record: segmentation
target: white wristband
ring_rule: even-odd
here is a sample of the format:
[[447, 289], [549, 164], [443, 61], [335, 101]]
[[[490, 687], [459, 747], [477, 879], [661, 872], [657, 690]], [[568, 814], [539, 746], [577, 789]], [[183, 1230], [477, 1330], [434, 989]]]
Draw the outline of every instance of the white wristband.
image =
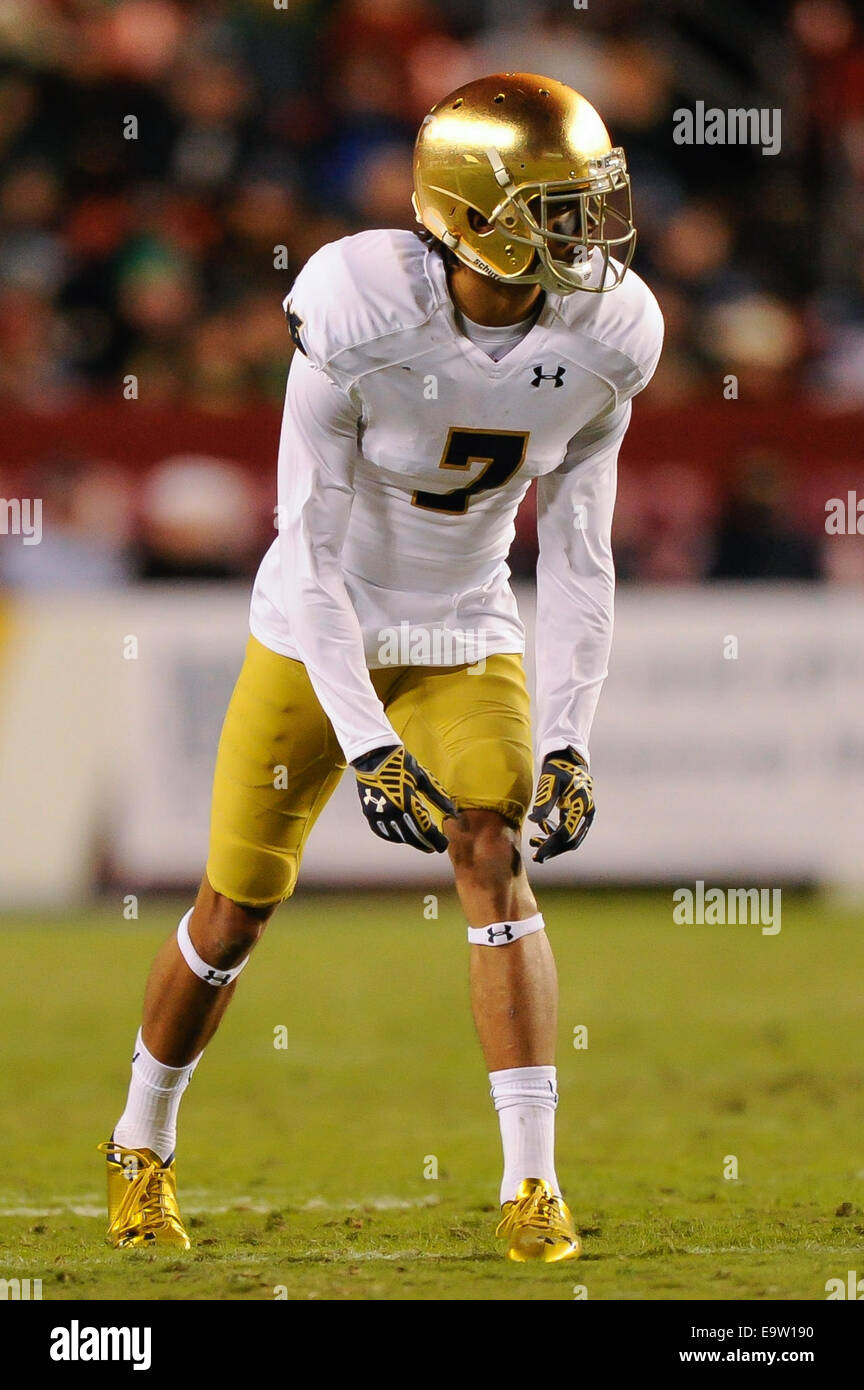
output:
[[499, 922], [478, 928], [469, 927], [467, 931], [468, 939], [471, 944], [494, 946], [506, 945], [524, 936], [545, 929], [544, 917], [539, 913], [529, 918], [519, 921]]
[[216, 987], [225, 986], [233, 982], [248, 962], [249, 955], [237, 966], [223, 970], [217, 969], [207, 964], [198, 954], [191, 941], [188, 924], [194, 909], [190, 909], [180, 921], [177, 932], [177, 942], [182, 955], [190, 970], [209, 985]]

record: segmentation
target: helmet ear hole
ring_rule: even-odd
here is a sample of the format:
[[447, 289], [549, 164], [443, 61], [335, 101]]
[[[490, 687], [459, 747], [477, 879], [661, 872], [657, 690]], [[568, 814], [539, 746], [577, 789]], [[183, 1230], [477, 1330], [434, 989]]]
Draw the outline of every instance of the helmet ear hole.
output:
[[475, 208], [468, 208], [467, 218], [470, 228], [479, 235], [488, 235], [495, 230], [494, 226], [488, 222], [482, 213]]

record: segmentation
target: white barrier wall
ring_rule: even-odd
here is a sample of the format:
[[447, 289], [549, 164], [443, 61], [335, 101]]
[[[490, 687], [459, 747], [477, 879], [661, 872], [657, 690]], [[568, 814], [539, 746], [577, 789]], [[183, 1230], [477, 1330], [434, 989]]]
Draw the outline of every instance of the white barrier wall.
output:
[[[621, 590], [612, 668], [599, 708], [591, 750], [599, 815], [580, 851], [536, 870], [536, 883], [563, 883], [715, 880], [737, 885], [813, 880], [855, 889], [863, 888], [864, 658], [860, 595], [853, 590], [787, 586], [769, 589], [720, 585], [709, 589]], [[150, 587], [113, 596], [15, 602], [0, 658], [0, 904], [65, 903], [85, 895], [106, 865], [122, 891], [195, 882], [206, 854], [210, 778], [222, 714], [242, 657], [246, 633], [246, 592]], [[349, 774], [315, 828], [303, 868], [307, 884], [446, 882], [446, 862], [378, 842], [364, 825]], [[519, 603], [529, 634], [533, 626], [533, 595], [524, 590]]]

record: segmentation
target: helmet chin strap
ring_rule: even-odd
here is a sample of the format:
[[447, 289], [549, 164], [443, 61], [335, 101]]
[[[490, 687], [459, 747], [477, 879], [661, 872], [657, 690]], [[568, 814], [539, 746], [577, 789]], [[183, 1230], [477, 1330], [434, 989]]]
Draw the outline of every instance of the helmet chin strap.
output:
[[454, 253], [461, 262], [485, 277], [504, 285], [539, 284], [544, 290], [564, 297], [579, 290], [590, 277], [593, 268], [589, 262], [569, 268], [580, 283], [575, 283], [559, 275], [557, 271], [540, 256], [540, 268], [535, 272], [509, 276], [493, 270], [474, 249], [465, 244], [459, 237], [448, 232], [440, 238]]

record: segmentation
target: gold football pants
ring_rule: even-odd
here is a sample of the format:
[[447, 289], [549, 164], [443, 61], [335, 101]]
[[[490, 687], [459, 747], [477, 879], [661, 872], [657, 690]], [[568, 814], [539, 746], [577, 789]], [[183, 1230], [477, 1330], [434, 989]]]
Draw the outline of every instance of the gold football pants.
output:
[[[278, 903], [293, 893], [307, 836], [340, 779], [346, 763], [330, 722], [319, 703], [303, 663], [269, 650], [250, 635], [244, 662], [224, 720], [215, 767], [207, 876], [213, 888], [236, 903], [259, 906]], [[396, 732], [416, 759], [438, 778], [458, 807], [494, 809], [518, 826], [532, 801], [533, 773], [529, 703], [521, 655], [499, 653], [485, 659], [485, 668], [400, 666], [371, 671], [370, 677]]]

